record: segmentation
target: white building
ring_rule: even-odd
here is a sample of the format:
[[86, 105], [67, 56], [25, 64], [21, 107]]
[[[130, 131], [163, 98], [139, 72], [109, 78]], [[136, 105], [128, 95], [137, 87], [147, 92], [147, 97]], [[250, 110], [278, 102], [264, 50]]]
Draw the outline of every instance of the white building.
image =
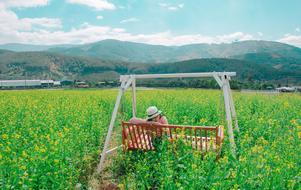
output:
[[31, 88], [36, 87], [44, 87], [61, 86], [60, 81], [46, 80], [0, 80], [0, 88], [16, 88], [27, 87]]
[[41, 81], [39, 80], [0, 80], [0, 87], [5, 87], [3, 88], [8, 87], [37, 87], [41, 86]]

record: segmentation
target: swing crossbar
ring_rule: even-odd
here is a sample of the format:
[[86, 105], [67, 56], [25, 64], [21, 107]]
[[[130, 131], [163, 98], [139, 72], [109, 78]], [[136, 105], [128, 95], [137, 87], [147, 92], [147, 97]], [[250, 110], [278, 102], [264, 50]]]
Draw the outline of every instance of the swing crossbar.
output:
[[219, 76], [217, 77], [226, 76], [230, 77], [232, 76], [236, 76], [236, 72], [205, 72], [201, 73], [178, 73], [160, 74], [145, 74], [127, 75], [121, 75], [120, 77], [120, 81], [125, 81], [129, 79], [130, 78], [141, 79], [145, 79], [164, 78], [191, 78], [208, 77], [212, 77]]
[[181, 139], [188, 145], [195, 149], [203, 152], [214, 151], [218, 153], [222, 145], [223, 140], [224, 136], [223, 126], [194, 126], [172, 125], [165, 125], [154, 123], [147, 123], [135, 124], [128, 122], [122, 122], [122, 141], [124, 150], [141, 150], [146, 151], [155, 150], [154, 140], [157, 138], [161, 139], [165, 139], [173, 143], [178, 140]]

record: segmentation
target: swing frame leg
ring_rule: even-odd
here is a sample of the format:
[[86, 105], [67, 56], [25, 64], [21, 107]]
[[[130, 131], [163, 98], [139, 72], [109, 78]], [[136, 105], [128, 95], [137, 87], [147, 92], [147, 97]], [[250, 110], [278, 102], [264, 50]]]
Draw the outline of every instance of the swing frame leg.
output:
[[235, 159], [236, 157], [236, 146], [234, 138], [233, 130], [232, 125], [231, 105], [230, 100], [229, 87], [229, 80], [225, 74], [222, 79], [223, 84], [222, 88], [224, 97], [225, 108], [226, 114], [227, 126], [227, 130], [229, 138], [231, 149], [232, 155]]
[[100, 161], [97, 168], [97, 173], [99, 173], [101, 172], [103, 168], [103, 164], [106, 157], [106, 155], [107, 149], [109, 144], [113, 129], [115, 123], [118, 110], [120, 104], [121, 98], [124, 92], [124, 91], [121, 86], [118, 94], [115, 105], [112, 115], [108, 131], [105, 142], [104, 147], [102, 152]]
[[113, 128], [115, 124], [118, 111], [118, 109], [120, 105], [121, 99], [125, 92], [128, 87], [132, 84], [133, 80], [134, 79], [130, 78], [126, 80], [122, 80], [121, 86], [119, 90], [119, 92], [117, 96], [116, 101], [112, 115], [108, 131], [105, 142], [104, 147], [102, 152], [100, 161], [97, 168], [97, 173], [101, 173], [106, 156], [108, 147], [109, 145], [112, 134]]

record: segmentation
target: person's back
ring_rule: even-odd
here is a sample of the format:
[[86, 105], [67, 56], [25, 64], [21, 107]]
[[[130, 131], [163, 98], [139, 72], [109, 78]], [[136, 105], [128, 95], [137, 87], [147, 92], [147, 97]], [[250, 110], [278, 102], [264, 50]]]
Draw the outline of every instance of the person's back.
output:
[[130, 119], [130, 122], [134, 124], [137, 124], [149, 122], [153, 122], [161, 124], [168, 124], [168, 121], [166, 117], [162, 115], [162, 111], [158, 110], [159, 109], [155, 106], [151, 106], [146, 110], [147, 114], [147, 119], [145, 119], [134, 117]]

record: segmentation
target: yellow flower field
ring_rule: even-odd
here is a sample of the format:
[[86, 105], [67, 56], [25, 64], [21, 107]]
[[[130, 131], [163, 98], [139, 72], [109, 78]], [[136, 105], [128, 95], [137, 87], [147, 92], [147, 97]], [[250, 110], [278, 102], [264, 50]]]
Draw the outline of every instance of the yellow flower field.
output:
[[[132, 189], [148, 189], [152, 188], [165, 189], [193, 189], [197, 188], [216, 189], [300, 189], [301, 177], [300, 161], [301, 149], [300, 139], [301, 127], [301, 94], [261, 94], [234, 92], [234, 98], [241, 133], [236, 135], [238, 151], [238, 160], [233, 159], [230, 153], [228, 143], [226, 139], [222, 157], [216, 162], [214, 156], [209, 154], [203, 157], [180, 146], [178, 152], [150, 152], [143, 154], [122, 154], [115, 160], [116, 164], [113, 170], [117, 173], [116, 180], [120, 187]], [[88, 175], [95, 169], [104, 140], [117, 94], [117, 90], [25, 90], [23, 91], [0, 91], [0, 189], [73, 189], [77, 183], [86, 184]], [[138, 90], [137, 99], [138, 116], [145, 117], [145, 109], [151, 105], [156, 105], [167, 116], [169, 123], [187, 125], [225, 125], [223, 101], [220, 90], [198, 90], [188, 89], [164, 90]], [[130, 95], [123, 101], [120, 118], [127, 119], [131, 117]], [[122, 167], [130, 163], [131, 167]]]

